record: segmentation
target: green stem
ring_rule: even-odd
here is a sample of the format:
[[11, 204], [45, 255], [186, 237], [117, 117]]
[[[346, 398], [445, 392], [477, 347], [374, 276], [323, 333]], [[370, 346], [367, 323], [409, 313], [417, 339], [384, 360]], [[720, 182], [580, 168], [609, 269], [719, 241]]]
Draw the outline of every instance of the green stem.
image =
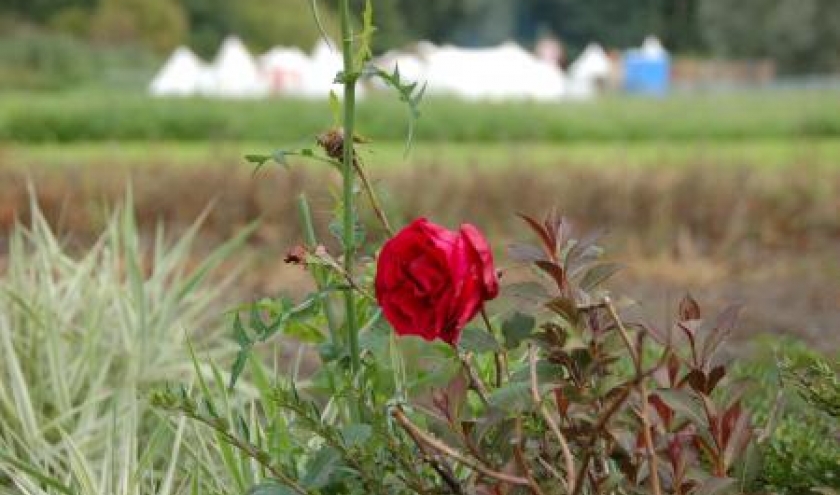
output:
[[[353, 200], [354, 188], [354, 154], [353, 142], [355, 118], [355, 86], [357, 77], [353, 65], [353, 36], [349, 4], [349, 0], [340, 0], [343, 65], [344, 78], [343, 147], [342, 173], [343, 177], [343, 219], [344, 265], [345, 271], [352, 276], [354, 265], [355, 244], [354, 233], [355, 208]], [[344, 291], [346, 322], [351, 362], [351, 371], [355, 377], [360, 368], [360, 361], [355, 310], [355, 295], [353, 290]]]
[[[311, 210], [306, 195], [302, 193], [298, 198], [298, 207], [307, 247], [310, 251], [314, 251], [318, 245], [317, 237], [314, 228], [314, 223], [312, 219]], [[329, 295], [324, 295], [324, 309], [331, 340], [331, 344], [336, 348], [340, 347], [342, 340], [338, 330], [337, 319]], [[325, 269], [320, 266], [312, 266], [311, 270], [319, 291], [325, 290], [327, 283], [327, 274]]]

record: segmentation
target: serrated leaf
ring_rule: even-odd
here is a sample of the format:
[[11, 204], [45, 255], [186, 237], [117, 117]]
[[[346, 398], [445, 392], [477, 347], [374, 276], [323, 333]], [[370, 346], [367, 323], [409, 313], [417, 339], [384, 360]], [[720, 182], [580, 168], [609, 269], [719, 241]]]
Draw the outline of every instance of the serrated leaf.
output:
[[513, 349], [519, 346], [521, 342], [528, 338], [531, 334], [537, 322], [533, 316], [516, 312], [502, 323], [502, 330], [505, 340], [505, 347], [509, 349]]
[[409, 151], [413, 140], [415, 125], [420, 115], [419, 106], [425, 93], [426, 87], [425, 83], [418, 88], [418, 82], [406, 83], [401, 79], [398, 65], [397, 64], [391, 74], [375, 66], [370, 67], [370, 72], [398, 93], [399, 99], [406, 104], [408, 111], [408, 122], [406, 139], [405, 154]]
[[481, 354], [500, 351], [501, 347], [499, 343], [493, 335], [487, 329], [472, 326], [468, 326], [462, 331], [458, 345], [463, 350], [472, 352], [476, 354]]
[[372, 37], [377, 28], [373, 24], [373, 8], [371, 0], [366, 0], [365, 6], [362, 17], [363, 21], [362, 30], [356, 37], [358, 41], [358, 49], [355, 58], [355, 65], [357, 72], [361, 73], [364, 69], [365, 65], [372, 57], [372, 47], [371, 49]]

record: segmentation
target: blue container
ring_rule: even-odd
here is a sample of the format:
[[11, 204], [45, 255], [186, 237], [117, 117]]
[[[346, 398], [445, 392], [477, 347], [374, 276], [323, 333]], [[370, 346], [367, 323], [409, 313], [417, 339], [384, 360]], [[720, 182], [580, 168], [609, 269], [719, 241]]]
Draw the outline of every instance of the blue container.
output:
[[667, 55], [654, 56], [636, 51], [626, 53], [623, 59], [624, 77], [624, 90], [630, 93], [659, 96], [666, 94], [669, 88], [670, 70], [670, 62]]

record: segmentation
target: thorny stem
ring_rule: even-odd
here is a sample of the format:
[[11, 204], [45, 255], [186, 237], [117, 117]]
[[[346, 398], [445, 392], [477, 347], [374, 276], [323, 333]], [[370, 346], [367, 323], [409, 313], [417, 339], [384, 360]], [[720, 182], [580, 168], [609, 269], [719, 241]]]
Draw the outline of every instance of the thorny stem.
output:
[[412, 438], [419, 445], [424, 445], [476, 471], [485, 476], [507, 483], [523, 486], [529, 486], [529, 481], [525, 478], [497, 471], [484, 465], [479, 462], [468, 457], [441, 441], [430, 435], [412, 423], [402, 410], [398, 407], [393, 409], [391, 413], [394, 418], [400, 425]]
[[226, 442], [235, 447], [256, 461], [266, 469], [278, 480], [285, 484], [295, 492], [300, 495], [310, 495], [310, 492], [303, 487], [272, 464], [266, 455], [251, 443], [243, 440], [232, 434], [224, 428], [203, 416], [187, 410], [180, 410], [183, 414], [192, 419], [206, 425], [224, 438]]
[[623, 323], [609, 297], [604, 297], [604, 303], [608, 312], [616, 325], [626, 346], [633, 359], [637, 380], [637, 387], [641, 402], [639, 415], [642, 424], [645, 449], [649, 464], [649, 483], [653, 495], [661, 495], [661, 489], [658, 471], [658, 462], [652, 437], [650, 420], [648, 414], [648, 394], [643, 377], [641, 350], [633, 346], [628, 333]]
[[362, 287], [353, 279], [351, 273], [346, 271], [346, 267], [343, 267], [330, 257], [319, 255], [317, 250], [313, 255], [313, 256], [328, 266], [344, 279], [346, 281], [350, 288], [356, 291], [361, 295], [371, 301], [375, 301], [375, 297]]
[[[311, 213], [310, 205], [304, 193], [298, 197], [298, 207], [304, 229], [305, 238], [308, 249], [313, 252], [316, 250], [318, 244]], [[324, 302], [324, 309], [332, 345], [337, 347], [340, 343], [340, 336], [338, 328], [337, 320], [334, 309], [330, 303], [330, 298], [326, 298]], [[312, 271], [314, 278], [319, 290], [324, 290], [326, 286], [325, 273], [320, 267], [314, 267]]]
[[566, 481], [561, 480], [564, 484], [567, 491], [573, 491], [576, 484], [574, 466], [574, 460], [569, 445], [564, 435], [555, 421], [540, 395], [537, 377], [537, 359], [536, 350], [533, 344], [529, 344], [528, 351], [529, 355], [530, 377], [531, 392], [533, 401], [538, 407], [541, 414], [551, 430], [557, 438], [564, 461], [566, 473]]
[[[368, 197], [371, 207], [382, 225], [390, 237], [394, 237], [395, 233], [389, 222], [386, 214], [373, 187], [368, 178], [360, 160], [357, 156], [354, 161], [354, 166]], [[344, 146], [347, 146], [346, 141]]]
[[459, 358], [464, 368], [468, 375], [469, 381], [469, 387], [477, 393], [485, 406], [489, 404], [489, 394], [485, 385], [472, 363], [472, 354], [468, 352], [466, 353], [459, 353]]
[[434, 471], [439, 475], [455, 495], [466, 495], [460, 483], [457, 479], [452, 471], [451, 466], [443, 460], [438, 459], [439, 456], [429, 452], [429, 448], [418, 440], [411, 431], [407, 431], [409, 435], [418, 447], [422, 455], [424, 461], [431, 466]]
[[[504, 374], [506, 373], [505, 355], [503, 351], [494, 352], [495, 376], [495, 385], [497, 388], [502, 386]], [[480, 311], [482, 319], [487, 331], [491, 335], [493, 335], [493, 329], [484, 307], [482, 307]]]
[[523, 436], [522, 418], [521, 415], [516, 418], [515, 424], [516, 442], [515, 440], [514, 453], [515, 459], [520, 468], [525, 475], [528, 482], [528, 486], [531, 492], [536, 495], [545, 495], [543, 491], [535, 479], [531, 469], [528, 465], [523, 450], [523, 445], [524, 441]]
[[[343, 135], [346, 142], [349, 136], [351, 141], [354, 134], [355, 114], [355, 88], [357, 75], [353, 71], [353, 36], [349, 4], [349, 0], [340, 0], [341, 25], [344, 83]], [[343, 151], [342, 167], [343, 187], [343, 224], [344, 268], [346, 273], [352, 275], [354, 266], [355, 242], [354, 235], [355, 231], [354, 180], [353, 166], [354, 158], [354, 148], [351, 143], [344, 142]], [[359, 372], [361, 366], [359, 352], [358, 331], [356, 319], [355, 294], [353, 290], [345, 290], [344, 294], [345, 306], [345, 314], [351, 362], [351, 372], [355, 375]]]

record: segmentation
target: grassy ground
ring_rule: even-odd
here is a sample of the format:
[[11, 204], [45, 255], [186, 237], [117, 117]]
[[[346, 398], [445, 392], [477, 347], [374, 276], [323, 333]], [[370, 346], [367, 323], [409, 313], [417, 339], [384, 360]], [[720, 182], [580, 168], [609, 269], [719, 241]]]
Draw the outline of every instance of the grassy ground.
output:
[[[398, 142], [376, 142], [362, 148], [366, 164], [371, 167], [408, 167], [436, 163], [453, 170], [465, 167], [502, 168], [521, 163], [533, 167], [548, 167], [563, 164], [588, 165], [602, 167], [627, 166], [668, 167], [704, 164], [711, 166], [749, 166], [763, 168], [777, 168], [805, 164], [840, 168], [840, 139], [826, 138], [767, 139], [677, 141], [583, 141], [567, 143], [537, 142], [504, 143], [460, 142], [446, 143], [416, 142], [406, 156], [404, 143]], [[199, 166], [222, 161], [249, 167], [243, 156], [250, 153], [265, 153], [280, 149], [293, 149], [309, 145], [303, 142], [276, 145], [266, 141], [176, 142], [113, 141], [109, 142], [43, 143], [8, 143], [0, 146], [3, 167], [43, 165], [54, 166], [108, 162], [136, 166], [164, 163], [179, 166]]]
[[[497, 103], [471, 103], [442, 98], [431, 98], [423, 102], [421, 120], [415, 133], [420, 141], [460, 142], [539, 141], [562, 142], [595, 141], [708, 141], [840, 136], [840, 99], [836, 93], [822, 91], [758, 92], [752, 93], [693, 95], [677, 95], [660, 99], [613, 97], [586, 102], [569, 102], [552, 104], [521, 102]], [[224, 139], [254, 141], [299, 142], [331, 125], [332, 120], [327, 102], [287, 99], [236, 101], [189, 99], [154, 99], [135, 93], [81, 93], [53, 94], [11, 93], [0, 96], [0, 138], [21, 142], [63, 142], [113, 140], [175, 140], [202, 141]], [[362, 102], [359, 107], [359, 132], [385, 141], [400, 141], [405, 135], [406, 111], [395, 98], [378, 95]]]

